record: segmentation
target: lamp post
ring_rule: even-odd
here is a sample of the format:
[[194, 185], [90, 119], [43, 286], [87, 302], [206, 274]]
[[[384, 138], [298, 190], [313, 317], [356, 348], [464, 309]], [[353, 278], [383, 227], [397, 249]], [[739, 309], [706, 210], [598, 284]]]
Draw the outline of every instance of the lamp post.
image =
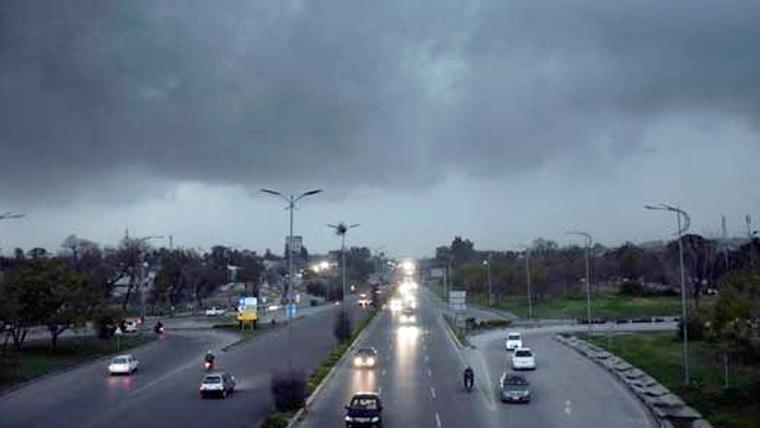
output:
[[591, 300], [590, 267], [589, 254], [591, 245], [593, 241], [591, 235], [582, 231], [569, 231], [567, 234], [575, 235], [584, 237], [585, 259], [585, 275], [586, 289], [587, 311], [587, 334], [590, 338], [591, 332]]
[[[16, 219], [25, 217], [25, 214], [20, 213], [6, 212], [7, 213], [0, 214], [0, 222], [1, 220], [12, 219]], [[0, 280], [2, 280], [2, 265], [0, 262]]]
[[488, 292], [488, 305], [493, 307], [494, 302], [494, 298], [493, 293], [492, 286], [491, 263], [492, 255], [489, 251], [487, 260], [484, 260], [483, 263], [487, 270]]
[[531, 321], [533, 317], [532, 302], [532, 292], [531, 275], [530, 258], [531, 250], [529, 246], [521, 245], [521, 246], [525, 251], [525, 260], [526, 278], [526, 282], [528, 302], [528, 310], [529, 318]]
[[[298, 196], [292, 195], [286, 196], [277, 191], [266, 189], [261, 189], [261, 192], [277, 196], [286, 201], [289, 212], [289, 236], [287, 244], [288, 260], [288, 279], [285, 292], [282, 297], [282, 303], [292, 304], [293, 300], [291, 297], [293, 286], [293, 279], [294, 275], [293, 270], [293, 213], [297, 202], [305, 197], [315, 195], [323, 191], [319, 189], [304, 192]], [[288, 360], [289, 368], [292, 372], [292, 322], [288, 321]], [[287, 307], [288, 314], [291, 308]]]
[[140, 278], [139, 286], [140, 294], [141, 307], [140, 308], [140, 318], [144, 323], [145, 317], [145, 295], [144, 291], [146, 278], [145, 279], [146, 274], [145, 271], [149, 266], [148, 262], [143, 260], [144, 255], [141, 250], [140, 245], [141, 244], [153, 239], [164, 239], [164, 237], [159, 235], [154, 235], [145, 237], [136, 240], [138, 255], [138, 259]]
[[345, 237], [347, 232], [351, 229], [360, 226], [360, 224], [355, 224], [347, 225], [343, 222], [336, 225], [328, 224], [327, 226], [334, 229], [336, 234], [341, 237], [341, 243], [342, 277], [342, 301], [345, 301], [346, 297], [346, 269], [345, 246]]
[[676, 214], [677, 224], [677, 232], [679, 247], [680, 275], [681, 289], [681, 327], [683, 339], [683, 379], [684, 385], [690, 385], [689, 360], [688, 333], [688, 325], [686, 299], [684, 258], [683, 247], [683, 234], [689, 229], [690, 223], [690, 216], [680, 208], [664, 204], [646, 205], [645, 208], [649, 210], [659, 210], [672, 212]]

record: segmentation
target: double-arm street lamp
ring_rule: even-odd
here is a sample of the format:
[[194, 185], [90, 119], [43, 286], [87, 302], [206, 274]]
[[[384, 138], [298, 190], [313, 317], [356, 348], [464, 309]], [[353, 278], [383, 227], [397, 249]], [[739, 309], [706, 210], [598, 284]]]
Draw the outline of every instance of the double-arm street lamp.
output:
[[277, 196], [284, 200], [288, 204], [286, 208], [289, 212], [289, 236], [287, 244], [288, 260], [288, 279], [285, 292], [283, 294], [282, 299], [283, 303], [291, 303], [291, 295], [293, 287], [293, 279], [294, 275], [293, 270], [293, 226], [294, 210], [297, 202], [305, 197], [315, 195], [322, 192], [322, 190], [318, 189], [305, 192], [297, 196], [293, 195], [286, 196], [277, 191], [268, 189], [261, 189], [262, 192]]
[[690, 385], [689, 360], [688, 333], [688, 325], [686, 299], [685, 276], [683, 244], [683, 234], [689, 229], [690, 223], [690, 218], [688, 214], [680, 208], [664, 204], [646, 205], [645, 208], [649, 210], [659, 210], [672, 212], [676, 214], [677, 226], [677, 232], [679, 247], [680, 272], [681, 292], [681, 326], [683, 341], [683, 381], [685, 385]]
[[[284, 200], [287, 204], [286, 210], [289, 210], [289, 236], [286, 247], [288, 254], [288, 279], [286, 287], [282, 297], [282, 303], [287, 304], [294, 303], [291, 294], [294, 286], [293, 283], [294, 278], [293, 265], [293, 226], [294, 210], [297, 202], [306, 197], [321, 193], [322, 189], [317, 189], [305, 192], [297, 196], [293, 195], [286, 196], [277, 191], [269, 189], [261, 189], [261, 192], [277, 196]], [[292, 358], [292, 319], [288, 323], [288, 362], [290, 371], [293, 371]], [[290, 308], [288, 307], [288, 312], [290, 315]]]
[[360, 224], [354, 224], [348, 225], [342, 222], [336, 225], [328, 224], [327, 226], [335, 230], [336, 234], [341, 237], [341, 241], [342, 279], [342, 301], [345, 301], [346, 297], [346, 268], [345, 245], [345, 237], [348, 231], [349, 230], [360, 226]]
[[590, 279], [590, 263], [589, 256], [591, 245], [593, 241], [591, 235], [585, 232], [576, 230], [567, 232], [568, 234], [580, 236], [584, 237], [585, 257], [585, 275], [586, 289], [587, 311], [587, 333], [589, 337], [591, 333], [591, 295], [590, 286], [591, 288]]

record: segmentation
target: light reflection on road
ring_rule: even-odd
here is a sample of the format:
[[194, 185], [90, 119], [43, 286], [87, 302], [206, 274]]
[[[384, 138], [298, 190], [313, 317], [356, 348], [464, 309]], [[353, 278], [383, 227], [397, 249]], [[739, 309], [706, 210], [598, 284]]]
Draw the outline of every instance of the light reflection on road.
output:
[[377, 391], [378, 389], [376, 370], [372, 369], [354, 369], [351, 376], [351, 389], [354, 393], [362, 391]]
[[396, 335], [395, 358], [400, 367], [404, 367], [413, 365], [417, 352], [417, 345], [420, 334], [420, 329], [416, 326], [399, 326], [396, 331]]

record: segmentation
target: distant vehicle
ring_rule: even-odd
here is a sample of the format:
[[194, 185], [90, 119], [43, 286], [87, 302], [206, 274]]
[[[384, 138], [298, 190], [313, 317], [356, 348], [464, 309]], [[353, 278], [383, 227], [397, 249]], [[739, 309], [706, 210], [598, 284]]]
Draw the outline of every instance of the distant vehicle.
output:
[[378, 353], [376, 349], [372, 347], [367, 348], [361, 348], [356, 351], [354, 355], [353, 363], [354, 367], [361, 368], [374, 368], [378, 361]]
[[372, 392], [361, 392], [354, 395], [349, 403], [346, 407], [345, 428], [366, 427], [382, 427], [382, 404], [378, 393]]
[[395, 312], [401, 310], [402, 306], [402, 302], [399, 298], [394, 298], [390, 300], [390, 309]]
[[372, 301], [368, 296], [368, 295], [364, 293], [360, 293], [362, 294], [359, 294], [358, 305], [362, 307], [367, 307], [371, 305]]
[[526, 378], [522, 374], [510, 373], [506, 372], [502, 374], [500, 381], [500, 397], [502, 402], [529, 402], [531, 398], [530, 389], [530, 384]]
[[507, 351], [512, 351], [518, 348], [522, 348], [523, 344], [522, 337], [520, 333], [515, 332], [511, 332], [507, 334], [507, 338], [505, 344]]
[[122, 333], [130, 333], [137, 332], [140, 324], [138, 320], [134, 319], [126, 319], [120, 324], [120, 329]]
[[235, 385], [235, 379], [227, 372], [218, 372], [216, 373], [207, 374], [203, 379], [199, 388], [201, 398], [206, 398], [211, 396], [215, 396], [225, 398], [234, 391]]
[[414, 323], [416, 320], [414, 309], [407, 307], [403, 309], [401, 313], [400, 320], [402, 324], [407, 324]]
[[225, 314], [225, 310], [221, 308], [214, 307], [216, 306], [206, 309], [205, 314], [206, 316], [211, 317], [221, 316]]
[[535, 356], [529, 348], [519, 348], [514, 351], [512, 358], [512, 368], [515, 370], [534, 370], [536, 367]]
[[139, 365], [139, 361], [131, 354], [125, 354], [114, 357], [108, 367], [109, 374], [113, 375], [118, 374], [124, 374], [129, 375], [137, 371]]

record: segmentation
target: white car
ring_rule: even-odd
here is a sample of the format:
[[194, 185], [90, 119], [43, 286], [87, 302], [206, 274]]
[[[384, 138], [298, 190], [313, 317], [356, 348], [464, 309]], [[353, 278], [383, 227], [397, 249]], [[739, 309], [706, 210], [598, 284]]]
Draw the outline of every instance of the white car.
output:
[[137, 370], [139, 365], [139, 361], [131, 354], [125, 354], [114, 357], [108, 367], [109, 374], [113, 375], [116, 374], [131, 374]]
[[519, 348], [523, 347], [522, 337], [520, 333], [515, 332], [511, 332], [507, 334], [507, 338], [505, 344], [507, 351], [512, 351]]
[[211, 307], [205, 311], [205, 315], [209, 317], [212, 317], [224, 315], [225, 311], [224, 309], [215, 307]]
[[513, 370], [534, 370], [536, 366], [535, 356], [529, 348], [519, 348], [514, 351], [512, 358], [512, 366]]
[[236, 385], [235, 378], [227, 372], [210, 373], [204, 377], [199, 388], [201, 398], [205, 398], [214, 395], [225, 398], [234, 391]]

